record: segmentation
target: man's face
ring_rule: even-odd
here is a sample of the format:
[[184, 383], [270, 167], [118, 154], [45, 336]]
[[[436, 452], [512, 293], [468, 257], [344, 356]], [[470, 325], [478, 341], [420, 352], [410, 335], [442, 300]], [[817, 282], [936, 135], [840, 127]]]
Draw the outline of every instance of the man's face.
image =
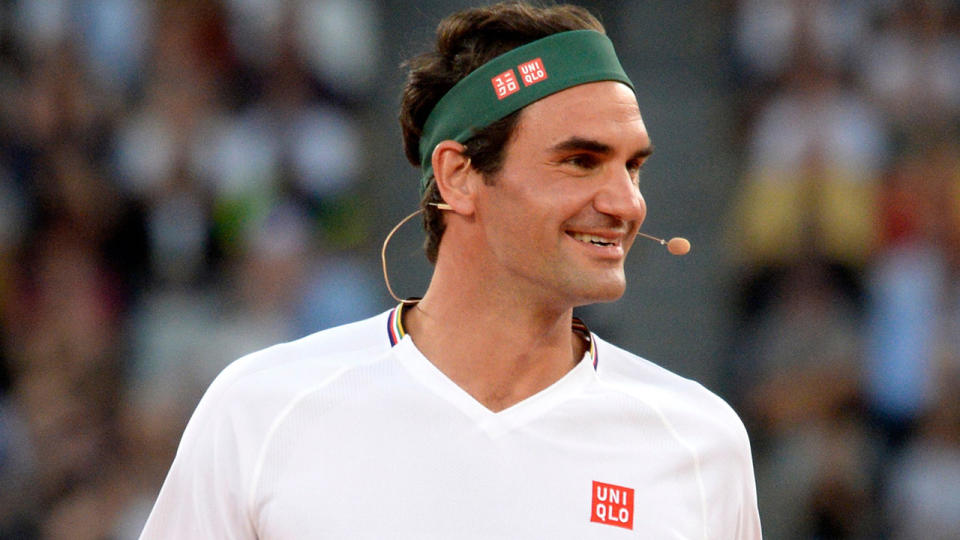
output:
[[578, 305], [618, 299], [625, 290], [624, 259], [647, 212], [638, 185], [640, 168], [652, 149], [633, 91], [621, 83], [604, 81], [575, 86], [539, 100], [525, 108], [507, 149], [503, 166], [493, 185], [484, 187], [477, 201], [477, 219], [483, 229], [491, 261], [501, 287], [514, 288], [513, 295], [560, 305]]

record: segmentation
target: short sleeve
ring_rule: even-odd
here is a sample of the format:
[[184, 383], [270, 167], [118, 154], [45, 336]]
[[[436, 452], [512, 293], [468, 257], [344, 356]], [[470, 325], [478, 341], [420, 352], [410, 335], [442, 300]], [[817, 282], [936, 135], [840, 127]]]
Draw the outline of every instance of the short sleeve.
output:
[[235, 408], [236, 395], [231, 397], [229, 376], [225, 372], [213, 383], [199, 403], [185, 430], [173, 462], [140, 538], [144, 540], [177, 538], [182, 539], [255, 539], [256, 535], [248, 511], [249, 467], [246, 447], [251, 441]]

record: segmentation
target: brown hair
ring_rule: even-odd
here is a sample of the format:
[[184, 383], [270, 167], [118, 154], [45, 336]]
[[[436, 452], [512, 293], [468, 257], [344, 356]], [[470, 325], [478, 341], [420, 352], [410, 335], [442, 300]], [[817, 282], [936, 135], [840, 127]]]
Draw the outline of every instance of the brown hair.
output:
[[[435, 50], [415, 57], [404, 64], [409, 71], [403, 91], [399, 117], [407, 159], [415, 166], [420, 167], [419, 145], [424, 123], [438, 101], [459, 81], [471, 72], [497, 56], [522, 45], [559, 32], [587, 29], [605, 32], [601, 23], [585, 9], [570, 5], [539, 7], [522, 2], [508, 2], [461, 11], [444, 18], [437, 27]], [[513, 134], [522, 109], [481, 129], [465, 143], [465, 155], [471, 159], [472, 168], [483, 174], [485, 182], [490, 183], [502, 167], [506, 146]], [[442, 201], [432, 178], [421, 201], [427, 235], [424, 246], [428, 261], [435, 263], [444, 227], [442, 212], [426, 203]]]

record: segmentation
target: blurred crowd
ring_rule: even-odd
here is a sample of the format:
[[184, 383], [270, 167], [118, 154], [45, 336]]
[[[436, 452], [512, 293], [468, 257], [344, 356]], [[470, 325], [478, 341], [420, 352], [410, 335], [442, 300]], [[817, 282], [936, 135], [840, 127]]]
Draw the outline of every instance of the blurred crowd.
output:
[[735, 304], [727, 385], [752, 434], [764, 534], [770, 538], [852, 538], [943, 539], [960, 537], [960, 288], [960, 6], [956, 2], [900, 0], [803, 2], [740, 0], [730, 12], [729, 54], [742, 155], [742, 173], [731, 218], [733, 242], [737, 245]]
[[[387, 3], [370, 0], [161, 0], [0, 1], [0, 538], [135, 539], [165, 474], [188, 416], [212, 377], [232, 359], [258, 348], [379, 312], [389, 306], [375, 265], [364, 259], [383, 227], [366, 203], [377, 162], [368, 127], [382, 97], [375, 74], [397, 66], [381, 64]], [[960, 10], [956, 2], [908, 0], [743, 0], [726, 2], [728, 95], [735, 116], [741, 175], [729, 217], [730, 239], [737, 247], [722, 392], [743, 416], [753, 441], [763, 524], [767, 538], [956, 538], [960, 529], [960, 132]]]
[[59, 0], [0, 3], [0, 292], [0, 538], [136, 538], [162, 480], [188, 416], [210, 380], [228, 362], [245, 353], [325, 327], [374, 314], [383, 308], [378, 277], [351, 255], [368, 240], [370, 225], [358, 195], [366, 169], [363, 127], [356, 121], [370, 109], [379, 46], [377, 6], [352, 0], [319, 2]]

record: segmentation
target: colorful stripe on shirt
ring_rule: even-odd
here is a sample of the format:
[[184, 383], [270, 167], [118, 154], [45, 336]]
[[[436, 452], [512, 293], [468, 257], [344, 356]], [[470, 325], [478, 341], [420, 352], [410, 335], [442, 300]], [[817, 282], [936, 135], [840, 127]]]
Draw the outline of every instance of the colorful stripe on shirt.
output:
[[583, 321], [577, 317], [573, 317], [572, 324], [572, 330], [582, 336], [589, 344], [589, 353], [593, 361], [593, 366], [596, 370], [598, 363], [598, 357], [596, 345], [596, 341], [589, 329]]
[[403, 313], [406, 303], [401, 302], [398, 306], [391, 311], [388, 317], [388, 336], [391, 347], [395, 346], [400, 341], [406, 333], [402, 323]]
[[[391, 346], [395, 346], [406, 334], [402, 324], [403, 313], [406, 306], [411, 304], [401, 302], [398, 306], [391, 311], [388, 317], [388, 336]], [[597, 368], [599, 359], [597, 354], [596, 341], [589, 329], [581, 319], [574, 317], [572, 321], [572, 330], [589, 342], [589, 353], [593, 361], [593, 368]]]

